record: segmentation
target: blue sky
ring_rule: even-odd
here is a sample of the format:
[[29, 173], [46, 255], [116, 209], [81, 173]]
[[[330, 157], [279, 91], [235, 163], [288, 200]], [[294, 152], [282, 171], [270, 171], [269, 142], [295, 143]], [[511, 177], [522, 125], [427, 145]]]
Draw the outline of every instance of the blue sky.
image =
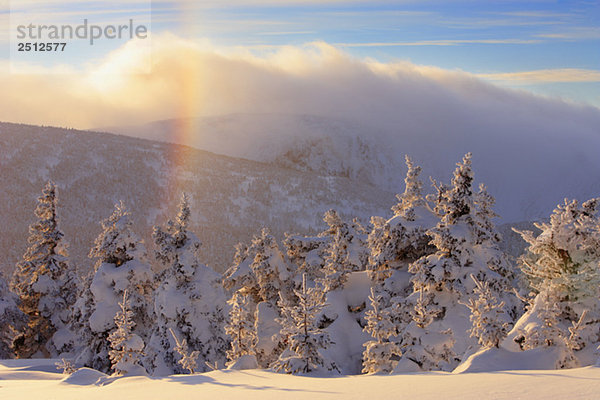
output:
[[[296, 2], [288, 5], [247, 2], [237, 2], [227, 5], [207, 5], [182, 11], [197, 18], [196, 26], [189, 16], [182, 25], [180, 16], [182, 9], [172, 3], [153, 3], [154, 29], [182, 30], [185, 35], [191, 31], [196, 35], [209, 38], [216, 43], [226, 45], [261, 46], [299, 44], [319, 40], [334, 44], [359, 57], [371, 57], [382, 61], [403, 60], [450, 69], [459, 69], [474, 73], [488, 74], [553, 69], [600, 69], [600, 3], [595, 1], [428, 1], [333, 2]], [[565, 76], [567, 82], [507, 80], [499, 83], [600, 105], [600, 84], [596, 82], [572, 82], [578, 78]]]
[[[322, 41], [339, 46], [356, 57], [370, 57], [382, 61], [407, 60], [417, 64], [438, 66], [447, 69], [458, 69], [477, 74], [482, 74], [500, 84], [531, 90], [540, 93], [600, 105], [600, 1], [506, 1], [389, 1], [373, 2], [311, 1], [281, 2], [239, 1], [215, 3], [201, 3], [191, 8], [177, 3], [153, 2], [153, 30], [158, 31], [165, 29], [188, 35], [208, 38], [216, 44], [231, 46], [248, 46], [258, 48]], [[550, 77], [545, 74], [521, 76], [516, 73], [539, 70], [563, 70]], [[596, 71], [595, 75], [585, 78], [578, 70]], [[493, 74], [512, 73], [511, 76]]]
[[[415, 64], [465, 71], [497, 84], [593, 105], [600, 107], [600, 1], [455, 1], [449, 0], [415, 1], [372, 1], [304, 0], [288, 1], [266, 0], [213, 0], [203, 1], [181, 0], [151, 1], [145, 0], [12, 0], [0, 0], [0, 18], [7, 22], [10, 6], [34, 22], [47, 23], [53, 19], [77, 24], [84, 18], [101, 23], [121, 22], [133, 18], [142, 22], [151, 14], [151, 33], [169, 32], [186, 39], [207, 39], [216, 46], [241, 47], [256, 53], [275, 51], [282, 46], [297, 46], [316, 41], [324, 41], [360, 59], [373, 59], [383, 62], [409, 61]], [[124, 43], [116, 41], [104, 41], [95, 45], [91, 54], [83, 45], [73, 45], [71, 53], [61, 54], [63, 63], [75, 65], [92, 65]], [[10, 45], [11, 31], [5, 28], [0, 43], [4, 51]]]

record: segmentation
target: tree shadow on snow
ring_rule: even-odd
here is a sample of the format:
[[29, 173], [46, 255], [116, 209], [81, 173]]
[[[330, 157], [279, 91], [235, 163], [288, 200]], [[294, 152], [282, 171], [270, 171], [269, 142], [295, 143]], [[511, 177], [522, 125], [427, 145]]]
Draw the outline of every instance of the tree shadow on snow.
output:
[[[496, 374], [513, 375], [524, 376], [537, 377], [541, 377], [539, 378], [545, 377], [568, 378], [578, 380], [590, 380], [597, 381], [599, 378], [591, 377], [574, 376], [566, 374], [550, 373], [545, 373], [539, 372], [533, 373], [530, 371], [525, 371], [521, 372], [517, 371], [497, 371], [499, 372], [492, 372]], [[557, 370], [552, 370], [555, 371]]]
[[[333, 394], [338, 394], [340, 392], [312, 390], [305, 389], [287, 388], [278, 386], [241, 384], [229, 383], [222, 382], [205, 375], [197, 374], [199, 375], [175, 375], [167, 377], [155, 378], [153, 379], [163, 379], [171, 382], [189, 385], [211, 384], [221, 386], [233, 388], [239, 388], [247, 390], [268, 390], [288, 392], [303, 392], [310, 393]], [[244, 373], [253, 377], [267, 379], [269, 378], [248, 373]]]

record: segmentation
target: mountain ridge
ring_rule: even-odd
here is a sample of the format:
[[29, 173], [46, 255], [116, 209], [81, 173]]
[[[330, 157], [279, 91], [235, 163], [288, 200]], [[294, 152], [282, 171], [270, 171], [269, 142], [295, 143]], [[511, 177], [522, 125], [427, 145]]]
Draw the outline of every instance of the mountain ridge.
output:
[[394, 194], [369, 185], [341, 177], [322, 176], [254, 161], [224, 156], [188, 147], [104, 133], [0, 122], [0, 185], [3, 189], [3, 200], [0, 205], [0, 222], [4, 228], [0, 241], [0, 250], [7, 255], [1, 262], [0, 268], [9, 274], [27, 246], [27, 228], [34, 220], [35, 202], [46, 180], [54, 180], [59, 189], [59, 217], [74, 259], [83, 274], [91, 268], [92, 261], [86, 258], [94, 238], [100, 231], [100, 221], [109, 216], [115, 203], [121, 199], [131, 211], [135, 229], [146, 241], [148, 250], [151, 226], [172, 217], [182, 191], [188, 192], [191, 198], [192, 226], [204, 244], [201, 252], [205, 261], [219, 272], [229, 267], [237, 241], [247, 241], [264, 226], [269, 227], [277, 237], [282, 238], [284, 232], [311, 233], [323, 226], [321, 219], [324, 212], [331, 208], [337, 209], [345, 218], [358, 217], [366, 221], [372, 215], [387, 215], [394, 200]]
[[[570, 114], [558, 119], [551, 128], [538, 124], [530, 115], [513, 115], [514, 123], [506, 120], [484, 121], [475, 114], [458, 126], [440, 124], [430, 129], [409, 121], [404, 125], [393, 126], [323, 116], [299, 114], [233, 114], [188, 119], [181, 121], [174, 119], [114, 130], [132, 136], [143, 136], [147, 133], [164, 141], [177, 141], [212, 152], [250, 159], [325, 175], [344, 176], [369, 183], [390, 193], [402, 189], [405, 170], [404, 154], [411, 156], [416, 164], [423, 168], [422, 178], [429, 189], [428, 176], [447, 183], [456, 164], [466, 152], [472, 152], [475, 181], [485, 183], [490, 193], [496, 197], [497, 211], [506, 223], [546, 218], [565, 197], [583, 200], [600, 195], [600, 160], [595, 154], [594, 148], [600, 148], [600, 131], [587, 123], [578, 122], [576, 113], [569, 109]], [[182, 123], [188, 124], [186, 135], [178, 135], [177, 126]], [[547, 114], [547, 118], [558, 118]]]

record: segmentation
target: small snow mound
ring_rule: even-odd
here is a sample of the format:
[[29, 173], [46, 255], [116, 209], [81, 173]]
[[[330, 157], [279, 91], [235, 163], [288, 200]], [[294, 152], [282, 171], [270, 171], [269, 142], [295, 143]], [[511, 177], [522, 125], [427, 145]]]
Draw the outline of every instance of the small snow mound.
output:
[[132, 365], [128, 365], [127, 367], [127, 371], [122, 373], [122, 375], [116, 375], [119, 376], [129, 376], [127, 377], [136, 376], [148, 376], [148, 373], [144, 367], [140, 365], [134, 364]]
[[501, 348], [483, 348], [470, 356], [464, 361], [456, 367], [453, 373], [477, 372], [507, 371], [514, 370], [546, 370], [555, 369], [556, 362], [560, 355], [557, 347], [542, 347], [525, 351], [514, 352]]
[[405, 357], [402, 357], [392, 372], [394, 374], [420, 372], [422, 371], [418, 365], [416, 363], [409, 359]]
[[74, 385], [95, 385], [99, 384], [105, 380], [108, 376], [105, 374], [96, 370], [89, 368], [81, 368], [76, 371], [61, 381], [62, 383]]
[[255, 355], [243, 355], [230, 365], [229, 365], [227, 369], [232, 370], [239, 370], [258, 369], [259, 367]]

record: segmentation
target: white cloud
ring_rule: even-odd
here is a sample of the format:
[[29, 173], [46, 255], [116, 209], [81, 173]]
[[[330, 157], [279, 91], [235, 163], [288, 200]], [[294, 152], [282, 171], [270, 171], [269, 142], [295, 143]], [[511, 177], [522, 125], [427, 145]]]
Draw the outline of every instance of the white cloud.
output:
[[[599, 170], [597, 150], [600, 109], [532, 95], [527, 92], [500, 88], [472, 74], [399, 62], [387, 63], [355, 58], [340, 49], [322, 42], [274, 48], [219, 48], [206, 41], [190, 41], [166, 34], [152, 37], [153, 52], [150, 58], [132, 41], [84, 73], [15, 75], [0, 73], [0, 120], [38, 124], [87, 128], [129, 125], [170, 118], [232, 114], [253, 114], [258, 120], [254, 128], [244, 125], [234, 131], [236, 140], [220, 142], [230, 154], [241, 154], [246, 147], [262, 148], [270, 144], [321, 133], [318, 126], [308, 125], [302, 130], [274, 116], [301, 115], [325, 116], [327, 120], [349, 122], [327, 125], [338, 134], [353, 134], [344, 126], [359, 126], [362, 133], [399, 158], [408, 153], [424, 166], [425, 174], [446, 180], [454, 164], [466, 151], [473, 151], [477, 158], [477, 180], [493, 183], [501, 214], [515, 218], [514, 209], [532, 213], [537, 203], [549, 208], [565, 195], [579, 197], [598, 192], [599, 184], [580, 171]], [[574, 79], [581, 71], [530, 72], [526, 79]], [[204, 139], [204, 130], [177, 132], [177, 140], [192, 145]], [[554, 176], [566, 176], [567, 183], [548, 195]], [[535, 201], [513, 194], [521, 190], [537, 195]], [[221, 141], [218, 125], [212, 131], [211, 141]], [[151, 64], [151, 74], [138, 73]], [[140, 130], [140, 136], [151, 135], [150, 131]], [[273, 119], [285, 122], [274, 125]]]
[[503, 81], [528, 84], [529, 83], [544, 83], [567, 82], [600, 82], [600, 70], [577, 69], [573, 68], [568, 68], [564, 69], [550, 69], [527, 71], [500, 73], [477, 74], [478, 77], [495, 81]]
[[[146, 54], [132, 41], [84, 72], [49, 76], [43, 74], [11, 75], [6, 72], [0, 75], [3, 94], [0, 98], [0, 120], [85, 128], [146, 122], [152, 120], [203, 115], [213, 115], [233, 113], [304, 113], [346, 118], [350, 117], [379, 126], [407, 126], [422, 132], [477, 123], [485, 125], [486, 117], [513, 119], [514, 114], [543, 108], [552, 116], [577, 111], [597, 117], [598, 109], [583, 109], [571, 105], [497, 87], [467, 73], [414, 65], [406, 62], [386, 63], [353, 58], [342, 50], [322, 42], [300, 46], [216, 48], [206, 41], [190, 41], [168, 34], [153, 36], [151, 57]], [[513, 79], [574, 81], [578, 79], [598, 80], [598, 71], [559, 70], [484, 75], [486, 79]], [[527, 124], [536, 124], [536, 114], [532, 112]], [[138, 73], [151, 65], [151, 74]]]
[[558, 31], [560, 32], [542, 33], [535, 36], [537, 37], [547, 39], [570, 40], [591, 40], [600, 39], [600, 27], [577, 27]]
[[509, 38], [505, 39], [462, 39], [426, 40], [402, 42], [362, 42], [340, 43], [336, 43], [337, 46], [346, 47], [388, 47], [411, 46], [452, 46], [468, 44], [531, 44], [540, 43], [542, 40], [532, 39], [514, 39]]

